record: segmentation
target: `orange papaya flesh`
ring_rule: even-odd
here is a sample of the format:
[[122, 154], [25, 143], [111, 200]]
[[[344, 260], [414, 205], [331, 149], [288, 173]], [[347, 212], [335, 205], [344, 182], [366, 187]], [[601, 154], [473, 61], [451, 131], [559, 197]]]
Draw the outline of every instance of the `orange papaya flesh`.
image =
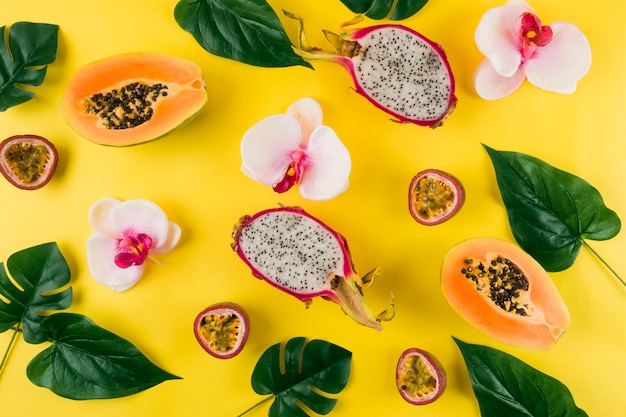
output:
[[470, 324], [489, 337], [506, 344], [523, 349], [544, 350], [550, 349], [565, 332], [571, 322], [569, 312], [554, 283], [540, 264], [515, 244], [493, 238], [483, 237], [469, 239], [454, 246], [444, 257], [441, 273], [441, 283], [443, 294], [453, 309]]
[[137, 52], [117, 55], [89, 64], [78, 70], [68, 83], [61, 104], [62, 112], [67, 122], [78, 134], [95, 143], [113, 146], [129, 146], [149, 141], [163, 136], [190, 119], [199, 112], [207, 101], [206, 89], [201, 69], [197, 64], [182, 58], [166, 54], [146, 52]]

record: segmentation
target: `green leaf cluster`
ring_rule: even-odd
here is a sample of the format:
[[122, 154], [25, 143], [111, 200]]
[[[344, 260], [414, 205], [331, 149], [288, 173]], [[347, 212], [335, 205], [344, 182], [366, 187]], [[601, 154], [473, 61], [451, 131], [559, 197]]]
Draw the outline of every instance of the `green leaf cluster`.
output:
[[5, 26], [0, 28], [0, 57], [0, 111], [4, 111], [11, 107], [21, 104], [29, 100], [34, 96], [33, 92], [22, 87], [27, 86], [40, 86], [44, 81], [47, 69], [47, 65], [55, 61], [58, 41], [58, 25], [24, 22], [18, 22], [9, 27]]
[[[255, 392], [261, 395], [273, 394], [256, 405], [275, 398], [268, 412], [268, 417], [304, 417], [309, 416], [300, 405], [301, 404], [318, 414], [327, 415], [335, 406], [338, 401], [327, 394], [338, 394], [346, 387], [349, 378], [352, 353], [344, 348], [322, 340], [314, 340], [308, 341], [303, 337], [295, 337], [283, 344], [278, 343], [268, 348], [259, 359], [253, 371], [251, 382]], [[249, 412], [254, 407], [239, 415]]]
[[353, 12], [359, 14], [364, 14], [368, 17], [375, 20], [380, 20], [388, 17], [391, 20], [402, 20], [412, 16], [425, 6], [428, 0], [341, 0], [341, 2]]
[[599, 191], [583, 179], [555, 167], [534, 157], [516, 152], [498, 151], [484, 145], [490, 157], [494, 167], [498, 184], [507, 213], [512, 232], [519, 245], [532, 256], [548, 271], [560, 271], [572, 266], [585, 239], [598, 240], [607, 240], [617, 235], [621, 227], [621, 221], [615, 212], [606, 207]]
[[52, 312], [68, 308], [72, 302], [72, 290], [69, 285], [70, 270], [56, 243], [46, 243], [14, 253], [8, 258], [5, 271], [4, 263], [0, 263], [0, 332], [12, 329], [16, 332], [21, 329], [25, 341], [32, 344], [51, 342], [50, 346], [38, 354], [27, 366], [27, 377], [35, 384], [49, 389], [60, 396], [79, 400], [101, 398], [113, 398], [130, 395], [154, 386], [166, 380], [179, 378], [164, 371], [152, 363], [130, 342], [98, 326], [87, 317], [79, 314]]
[[[200, 46], [214, 55], [252, 65], [264, 67], [286, 67], [299, 65], [312, 68], [311, 64], [294, 52], [291, 42], [287, 35], [281, 22], [272, 8], [265, 0], [234, 0], [226, 2], [219, 0], [180, 0], [175, 7], [174, 16], [178, 25], [193, 36]], [[429, 0], [341, 0], [350, 10], [358, 14], [364, 14], [369, 18], [378, 20], [388, 17], [392, 20], [401, 20], [416, 14]]]
[[482, 416], [497, 417], [588, 417], [587, 413], [576, 406], [571, 393], [563, 383], [552, 377], [541, 372], [515, 357], [509, 354], [490, 347], [466, 343], [453, 338], [461, 352], [466, 364], [471, 382]]

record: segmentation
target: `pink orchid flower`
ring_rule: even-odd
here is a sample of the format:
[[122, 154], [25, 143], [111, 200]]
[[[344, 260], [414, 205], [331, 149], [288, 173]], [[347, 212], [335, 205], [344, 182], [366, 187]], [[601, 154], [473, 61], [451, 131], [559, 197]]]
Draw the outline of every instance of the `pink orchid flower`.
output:
[[143, 274], [146, 260], [152, 255], [162, 254], [168, 252], [176, 246], [181, 236], [181, 230], [178, 225], [170, 221], [160, 207], [150, 201], [142, 199], [127, 200], [123, 202], [113, 198], [105, 198], [97, 201], [92, 205], [89, 215], [89, 219], [92, 227], [96, 233], [90, 236], [87, 241], [87, 256], [88, 266], [93, 277], [100, 283], [110, 287], [117, 292], [126, 291], [137, 283]]
[[578, 81], [588, 72], [591, 62], [591, 53], [588, 40], [578, 27], [570, 23], [556, 22], [549, 26], [543, 25], [533, 9], [524, 1], [514, 0], [503, 6], [495, 7], [487, 11], [481, 19], [475, 33], [475, 41], [478, 48], [487, 58], [478, 67], [474, 75], [474, 83], [478, 95], [487, 100], [495, 100], [505, 97], [514, 91], [527, 79], [532, 84], [542, 89], [563, 94], [570, 94], [574, 92]]
[[284, 192], [297, 184], [300, 193], [304, 198], [312, 200], [326, 200], [334, 197], [346, 190], [351, 169], [351, 159], [348, 151], [336, 134], [330, 127], [322, 125], [322, 110], [318, 102], [311, 98], [303, 98], [290, 105], [285, 114], [273, 115], [262, 120], [251, 127], [244, 135], [241, 142], [242, 171], [249, 177], [263, 184], [271, 186], [278, 193]]

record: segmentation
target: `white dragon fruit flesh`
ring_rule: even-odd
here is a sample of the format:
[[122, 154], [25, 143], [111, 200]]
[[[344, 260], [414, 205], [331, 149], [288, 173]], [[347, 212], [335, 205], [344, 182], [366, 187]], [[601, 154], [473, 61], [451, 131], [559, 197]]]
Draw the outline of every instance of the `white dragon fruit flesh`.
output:
[[335, 48], [335, 51], [326, 51], [310, 46], [304, 33], [302, 18], [286, 11], [287, 16], [300, 21], [299, 47], [293, 47], [294, 51], [307, 60], [328, 60], [342, 65], [352, 75], [356, 92], [362, 95], [379, 108], [395, 117], [398, 122], [415, 124], [432, 127], [439, 127], [455, 108], [457, 101], [454, 76], [444, 51], [441, 46], [406, 26], [395, 24], [387, 24], [361, 28], [345, 29], [346, 26], [359, 22], [358, 18], [343, 25], [341, 35], [324, 30], [326, 37]]
[[355, 271], [345, 238], [298, 207], [280, 207], [262, 211], [252, 216], [244, 215], [234, 227], [232, 248], [250, 268], [254, 276], [262, 279], [277, 288], [296, 297], [308, 305], [316, 296], [338, 303], [345, 313], [361, 324], [382, 331], [381, 320], [390, 320], [387, 310], [375, 317], [363, 302], [362, 285], [369, 282], [377, 269], [361, 278]]

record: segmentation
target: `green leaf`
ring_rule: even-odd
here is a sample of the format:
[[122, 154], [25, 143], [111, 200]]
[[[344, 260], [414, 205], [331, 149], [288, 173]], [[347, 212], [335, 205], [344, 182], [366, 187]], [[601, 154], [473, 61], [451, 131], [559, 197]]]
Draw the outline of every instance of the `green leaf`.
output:
[[23, 88], [23, 86], [38, 86], [42, 84], [46, 75], [47, 65], [55, 61], [58, 41], [58, 25], [24, 22], [19, 22], [10, 26], [7, 34], [7, 26], [1, 27], [0, 48], [0, 111], [4, 111], [11, 107], [27, 101], [33, 97], [34, 93]]
[[464, 358], [472, 385], [482, 416], [489, 417], [583, 417], [588, 416], [586, 412], [576, 406], [571, 393], [565, 385], [556, 379], [541, 372], [513, 356], [493, 348], [465, 343], [453, 337]]
[[519, 245], [532, 256], [548, 271], [561, 271], [571, 266], [576, 258], [584, 239], [597, 240], [606, 240], [612, 238], [620, 231], [621, 223], [616, 213], [606, 207], [598, 190], [582, 179], [552, 166], [536, 158], [521, 153], [498, 151], [483, 145], [490, 157], [494, 166], [498, 184], [507, 213], [512, 232]]
[[341, 2], [353, 12], [359, 14], [365, 13], [367, 17], [377, 20], [383, 19], [389, 16], [390, 20], [402, 20], [412, 16], [425, 6], [428, 0], [341, 0]]
[[268, 417], [302, 417], [307, 415], [297, 403], [296, 399], [316, 413], [324, 415], [329, 413], [335, 406], [337, 399], [324, 396], [323, 393], [336, 394], [342, 391], [348, 381], [350, 373], [351, 352], [331, 343], [320, 340], [313, 340], [306, 343], [303, 337], [291, 338], [284, 346], [277, 344], [267, 349], [260, 358], [255, 367], [252, 376], [252, 386], [255, 392], [262, 395], [269, 394], [275, 394], [275, 399], [269, 410]]
[[212, 54], [252, 65], [264, 67], [284, 67], [300, 65], [312, 68], [311, 65], [293, 51], [291, 43], [280, 21], [275, 13], [265, 0], [234, 0], [226, 2], [218, 0], [181, 0], [176, 6], [174, 12], [175, 19], [180, 27], [191, 34], [202, 47]]
[[98, 326], [88, 318], [79, 314], [65, 313], [57, 313], [46, 318], [41, 325], [41, 330], [53, 344], [33, 358], [27, 368], [27, 377], [36, 385], [48, 388], [59, 396], [77, 400], [115, 398], [130, 395], [152, 387], [166, 380], [179, 378], [161, 369], [148, 360], [134, 345], [122, 338]]
[[72, 302], [72, 291], [71, 287], [59, 290], [70, 282], [70, 270], [56, 243], [46, 243], [14, 253], [8, 258], [6, 267], [13, 280], [10, 279], [5, 270], [4, 264], [0, 263], [0, 332], [4, 332], [18, 323], [22, 323], [24, 340], [30, 343], [36, 344], [47, 340], [40, 330], [40, 325], [44, 317], [41, 313], [68, 308]]

